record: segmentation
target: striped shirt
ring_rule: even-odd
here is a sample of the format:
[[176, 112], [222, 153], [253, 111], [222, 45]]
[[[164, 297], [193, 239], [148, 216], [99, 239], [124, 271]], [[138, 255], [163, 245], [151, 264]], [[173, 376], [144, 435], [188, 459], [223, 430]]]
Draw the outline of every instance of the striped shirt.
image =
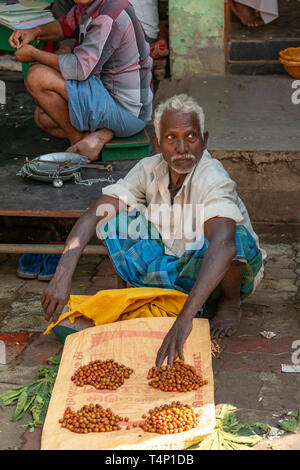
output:
[[126, 110], [143, 121], [150, 121], [152, 112], [152, 60], [150, 56], [150, 48], [141, 25], [135, 14], [133, 6], [126, 0], [95, 0], [86, 10], [79, 4], [73, 7], [66, 16], [59, 18], [65, 37], [77, 37], [76, 45], [71, 54], [63, 54], [59, 56], [59, 64], [62, 75], [65, 80], [85, 80], [94, 75], [98, 76], [112, 97]]

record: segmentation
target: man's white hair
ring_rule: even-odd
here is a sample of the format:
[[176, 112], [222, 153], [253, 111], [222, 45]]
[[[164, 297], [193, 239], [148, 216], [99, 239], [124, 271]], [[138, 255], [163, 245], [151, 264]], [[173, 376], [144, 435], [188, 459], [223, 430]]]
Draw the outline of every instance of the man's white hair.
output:
[[160, 126], [162, 117], [165, 111], [173, 111], [185, 113], [185, 114], [196, 113], [198, 117], [200, 126], [201, 134], [203, 138], [204, 133], [205, 117], [203, 110], [193, 98], [185, 94], [179, 94], [181, 95], [176, 95], [168, 99], [159, 105], [156, 109], [154, 115], [154, 126], [156, 135], [159, 143], [160, 143]]

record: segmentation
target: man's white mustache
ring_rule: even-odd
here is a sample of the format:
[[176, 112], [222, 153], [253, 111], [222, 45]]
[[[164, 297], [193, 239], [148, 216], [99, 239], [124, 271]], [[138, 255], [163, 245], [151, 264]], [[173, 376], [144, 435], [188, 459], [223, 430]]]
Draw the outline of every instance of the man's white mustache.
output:
[[189, 160], [196, 161], [196, 157], [194, 155], [190, 154], [184, 154], [182, 155], [176, 155], [172, 156], [170, 160], [171, 160], [172, 164], [173, 163], [179, 160]]

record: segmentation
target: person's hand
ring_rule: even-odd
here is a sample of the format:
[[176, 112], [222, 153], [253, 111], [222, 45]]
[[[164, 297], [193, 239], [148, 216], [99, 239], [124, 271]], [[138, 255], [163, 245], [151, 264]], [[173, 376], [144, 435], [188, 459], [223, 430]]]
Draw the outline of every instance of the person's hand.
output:
[[45, 320], [48, 321], [52, 320], [53, 324], [57, 321], [69, 299], [71, 288], [71, 283], [72, 279], [68, 273], [64, 273], [63, 271], [59, 271], [54, 276], [45, 290], [42, 296], [41, 302], [45, 315]]
[[30, 45], [25, 45], [15, 51], [15, 58], [20, 62], [33, 62], [35, 59], [35, 51], [36, 51], [35, 47], [34, 47]]
[[168, 358], [167, 365], [172, 366], [174, 360], [178, 357], [184, 361], [183, 349], [184, 343], [191, 331], [193, 325], [192, 320], [187, 320], [183, 318], [178, 317], [169, 331], [165, 337], [163, 342], [157, 354], [156, 361], [156, 367], [160, 368], [164, 361], [167, 356]]
[[18, 49], [23, 46], [32, 42], [38, 35], [38, 31], [35, 27], [30, 29], [24, 30], [15, 30], [9, 38], [8, 42], [13, 49]]

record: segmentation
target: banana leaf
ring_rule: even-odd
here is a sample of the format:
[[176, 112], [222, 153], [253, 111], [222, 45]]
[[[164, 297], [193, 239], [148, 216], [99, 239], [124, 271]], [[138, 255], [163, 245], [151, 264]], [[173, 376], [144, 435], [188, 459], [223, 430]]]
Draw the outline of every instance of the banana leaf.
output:
[[256, 444], [260, 441], [261, 441], [262, 437], [257, 435], [247, 436], [243, 436], [237, 435], [223, 431], [222, 430], [222, 434], [225, 440], [239, 444], [246, 444], [244, 445], [252, 446]]
[[[206, 437], [198, 443], [190, 447], [189, 450], [250, 450], [250, 448], [259, 442], [262, 438], [261, 434], [266, 434], [269, 429], [269, 426], [262, 423], [256, 423], [253, 425], [246, 426], [240, 423], [239, 422], [235, 413], [236, 409], [232, 404], [225, 404], [222, 408], [216, 420], [216, 427], [213, 433]], [[257, 429], [259, 434], [254, 431]]]

